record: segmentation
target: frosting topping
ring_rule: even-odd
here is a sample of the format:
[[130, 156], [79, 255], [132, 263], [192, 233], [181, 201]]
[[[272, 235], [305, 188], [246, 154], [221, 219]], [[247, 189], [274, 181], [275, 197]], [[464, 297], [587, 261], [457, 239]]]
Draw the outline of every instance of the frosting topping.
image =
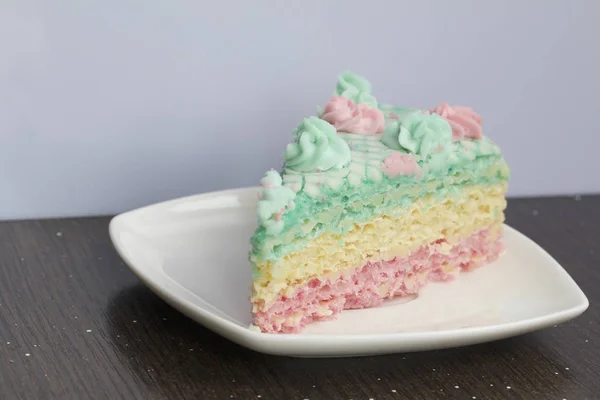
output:
[[[319, 117], [306, 118], [293, 132], [293, 141], [286, 147], [284, 168], [281, 175], [275, 171], [269, 171], [261, 181], [258, 206], [259, 221], [262, 228], [256, 238], [272, 238], [283, 233], [292, 234], [290, 229], [302, 218], [310, 218], [314, 204], [337, 204], [345, 198], [344, 191], [349, 191], [351, 199], [360, 198], [365, 192], [362, 186], [375, 188], [383, 194], [389, 188], [420, 186], [416, 181], [440, 179], [457, 171], [464, 171], [479, 182], [489, 183], [508, 179], [509, 172], [503, 161], [500, 149], [481, 133], [481, 117], [468, 107], [449, 106], [445, 103], [429, 111], [377, 103], [371, 92], [371, 85], [364, 78], [348, 72], [339, 76], [334, 97], [318, 113]], [[301, 229], [308, 232], [313, 227], [308, 223]], [[407, 190], [407, 199], [415, 194]], [[496, 164], [497, 169], [489, 169]]]
[[472, 108], [463, 106], [451, 106], [444, 102], [432, 109], [430, 111], [439, 115], [449, 123], [452, 129], [452, 136], [453, 140], [460, 140], [466, 138], [476, 139], [478, 140], [483, 137], [482, 128], [482, 119], [480, 115], [475, 112]]
[[330, 123], [340, 132], [357, 133], [368, 133], [366, 134], [381, 133], [384, 131], [384, 114], [380, 109], [368, 106], [367, 104], [357, 104], [351, 99], [341, 96], [334, 96], [326, 106], [321, 118]]
[[426, 111], [411, 111], [398, 115], [398, 119], [390, 119], [387, 123], [381, 141], [391, 149], [404, 151], [425, 157], [448, 150], [451, 143], [451, 136], [452, 134], [450, 124], [437, 114], [431, 114]]
[[421, 176], [421, 170], [414, 156], [407, 154], [402, 154], [398, 152], [394, 152], [384, 159], [381, 166], [383, 172], [390, 178], [402, 175], [412, 175]]
[[296, 195], [292, 190], [282, 185], [282, 179], [279, 173], [274, 170], [269, 170], [260, 181], [261, 187], [259, 194], [259, 200], [257, 206], [257, 212], [260, 225], [264, 226], [268, 234], [277, 234], [284, 230], [284, 222], [282, 218], [283, 214], [288, 210], [294, 209], [295, 205], [293, 201]]
[[334, 94], [336, 96], [342, 96], [352, 100], [357, 104], [364, 104], [377, 109], [378, 103], [374, 96], [371, 95], [371, 85], [369, 81], [362, 77], [351, 72], [347, 71], [339, 75], [337, 85]]
[[349, 148], [345, 141], [336, 134], [336, 128], [328, 122], [316, 117], [310, 117], [304, 119], [302, 123], [294, 130], [295, 141], [289, 144], [284, 152], [286, 170], [288, 169], [299, 172], [314, 172], [325, 171], [335, 168], [341, 168], [347, 166], [350, 162], [351, 157]]

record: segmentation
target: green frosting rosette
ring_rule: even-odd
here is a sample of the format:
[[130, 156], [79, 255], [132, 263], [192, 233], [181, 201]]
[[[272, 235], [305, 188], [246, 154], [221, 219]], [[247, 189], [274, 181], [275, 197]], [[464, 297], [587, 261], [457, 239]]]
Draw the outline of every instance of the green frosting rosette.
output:
[[362, 77], [351, 72], [346, 71], [339, 75], [337, 85], [334, 94], [336, 96], [341, 96], [353, 100], [355, 104], [365, 104], [376, 109], [379, 106], [374, 96], [371, 95], [371, 85], [369, 81]]
[[388, 119], [381, 140], [386, 146], [392, 149], [411, 153], [422, 156], [424, 158], [449, 151], [452, 144], [452, 131], [449, 123], [437, 114], [431, 114], [426, 111], [415, 110], [401, 113], [397, 119]]
[[348, 144], [336, 134], [336, 128], [327, 122], [316, 117], [311, 117], [304, 119], [294, 132], [295, 141], [287, 146], [284, 154], [285, 160], [285, 168], [291, 170], [299, 172], [316, 172], [325, 171], [335, 168], [341, 168], [346, 166], [350, 163], [351, 157], [350, 150]]

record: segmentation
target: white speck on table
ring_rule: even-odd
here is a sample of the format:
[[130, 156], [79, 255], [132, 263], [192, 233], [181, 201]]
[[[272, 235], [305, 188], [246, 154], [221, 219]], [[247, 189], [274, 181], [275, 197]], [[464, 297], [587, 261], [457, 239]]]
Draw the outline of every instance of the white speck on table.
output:
[[536, 209], [535, 209], [532, 211], [532, 215], [535, 216], [539, 215], [539, 211]]
[[506, 388], [510, 390], [511, 388], [512, 390], [511, 386], [506, 386]]
[[398, 390], [392, 389], [391, 392], [396, 393], [397, 391]]
[[91, 329], [87, 329], [86, 331], [87, 333], [91, 333], [93, 331]]
[[569, 367], [565, 367], [565, 370], [569, 370]]
[[61, 237], [62, 235], [62, 231], [61, 233], [60, 231], [56, 233], [56, 236]]
[[457, 389], [460, 387], [457, 385], [453, 386]]
[[25, 356], [28, 357], [30, 356], [30, 353], [25, 353]]

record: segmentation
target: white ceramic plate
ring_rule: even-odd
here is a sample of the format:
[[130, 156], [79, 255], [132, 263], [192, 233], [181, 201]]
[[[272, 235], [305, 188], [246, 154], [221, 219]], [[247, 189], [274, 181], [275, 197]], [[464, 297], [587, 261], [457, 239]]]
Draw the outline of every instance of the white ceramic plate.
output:
[[567, 321], [583, 313], [589, 304], [584, 294], [568, 274], [549, 254], [528, 238], [512, 228], [505, 226], [506, 253], [497, 262], [461, 275], [453, 282], [427, 284], [417, 299], [407, 302], [390, 301], [377, 308], [344, 311], [336, 320], [311, 324], [300, 334], [265, 334], [248, 329], [251, 322], [249, 298], [250, 293], [251, 269], [248, 262], [249, 238], [256, 226], [255, 208], [257, 187], [204, 194], [165, 202], [128, 212], [115, 217], [110, 224], [110, 234], [117, 251], [138, 277], [159, 296], [186, 315], [223, 336], [243, 346], [265, 353], [304, 357], [352, 356], [416, 351], [468, 345], [514, 336]]

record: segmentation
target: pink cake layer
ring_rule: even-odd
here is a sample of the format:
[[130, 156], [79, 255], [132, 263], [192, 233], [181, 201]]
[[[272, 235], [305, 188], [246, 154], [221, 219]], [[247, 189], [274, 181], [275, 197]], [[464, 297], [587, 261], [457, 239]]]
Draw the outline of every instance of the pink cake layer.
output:
[[258, 312], [254, 315], [256, 324], [263, 332], [274, 333], [294, 333], [311, 322], [332, 319], [344, 309], [357, 309], [377, 306], [386, 299], [416, 295], [421, 287], [429, 281], [445, 281], [453, 278], [461, 271], [467, 271], [493, 261], [499, 256], [503, 249], [500, 237], [494, 238], [490, 237], [490, 232], [486, 229], [475, 233], [452, 247], [449, 251], [444, 239], [423, 246], [406, 257], [386, 261], [370, 262], [348, 274], [340, 276], [333, 280], [315, 278], [296, 289], [292, 297], [281, 297], [265, 312]]

